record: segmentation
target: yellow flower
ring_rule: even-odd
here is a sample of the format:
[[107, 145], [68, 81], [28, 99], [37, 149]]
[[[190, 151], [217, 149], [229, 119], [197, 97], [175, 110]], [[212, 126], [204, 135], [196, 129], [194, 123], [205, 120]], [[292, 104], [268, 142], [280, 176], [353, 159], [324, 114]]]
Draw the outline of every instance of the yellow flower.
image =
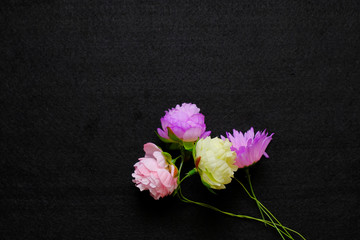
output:
[[230, 150], [231, 144], [228, 139], [223, 140], [217, 137], [215, 138], [207, 137], [207, 138], [199, 140], [196, 145], [196, 165], [201, 178], [203, 182], [207, 183], [211, 188], [216, 189], [225, 189], [225, 185], [231, 182], [234, 172], [239, 168], [234, 164], [236, 156], [236, 153]]

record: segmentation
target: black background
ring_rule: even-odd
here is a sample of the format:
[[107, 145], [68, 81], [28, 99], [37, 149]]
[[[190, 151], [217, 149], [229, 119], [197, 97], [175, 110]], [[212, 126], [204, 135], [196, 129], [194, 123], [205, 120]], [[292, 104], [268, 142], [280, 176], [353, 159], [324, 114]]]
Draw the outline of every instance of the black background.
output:
[[[299, 231], [308, 239], [357, 239], [359, 223], [359, 127], [359, 1], [203, 1], [166, 1], [161, 4], [156, 1], [63, 1], [11, 1], [1, 7], [1, 99], [0, 234], [3, 239], [280, 239], [276, 231], [260, 223], [228, 217], [207, 209], [183, 203], [172, 196], [155, 202], [147, 192], [140, 192], [131, 181], [134, 163], [143, 155], [143, 144], [150, 141], [160, 144], [154, 133], [165, 110], [183, 102], [196, 103], [206, 117], [207, 127], [215, 137], [235, 128], [244, 131], [253, 126], [258, 130], [267, 129], [275, 134], [268, 148], [269, 159], [262, 159], [251, 171], [258, 198], [286, 225]], [[204, 189], [196, 176], [184, 184], [184, 192], [189, 198], [210, 203], [224, 210], [258, 216], [256, 205], [248, 199], [239, 185], [233, 182], [215, 196]], [[235, 176], [245, 181], [243, 172], [238, 171]]]

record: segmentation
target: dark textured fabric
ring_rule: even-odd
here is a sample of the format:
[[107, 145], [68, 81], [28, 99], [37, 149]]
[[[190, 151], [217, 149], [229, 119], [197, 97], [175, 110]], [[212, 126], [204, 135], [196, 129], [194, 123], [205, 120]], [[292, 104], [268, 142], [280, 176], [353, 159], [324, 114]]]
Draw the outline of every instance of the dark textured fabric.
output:
[[[154, 133], [165, 110], [183, 102], [196, 103], [206, 117], [206, 124], [214, 137], [236, 128], [243, 131], [253, 126], [258, 130], [267, 129], [275, 134], [268, 148], [269, 159], [262, 159], [251, 171], [254, 187], [258, 197], [285, 225], [299, 231], [308, 239], [357, 239], [359, 226], [360, 148], [359, 99], [360, 72], [359, 55], [359, 1], [127, 1], [6, 1], [1, 8], [1, 62], [0, 117], [1, 121], [0, 170], [0, 239], [276, 239], [280, 239], [276, 231], [257, 222], [228, 217], [207, 209], [183, 203], [170, 197], [155, 202], [147, 192], [140, 192], [131, 181], [134, 163], [143, 155], [143, 144], [150, 141], [160, 144]], [[259, 216], [256, 205], [248, 199], [238, 183], [234, 182], [214, 196], [201, 185], [198, 176], [184, 183], [184, 193], [191, 199], [207, 202], [227, 211]], [[246, 180], [242, 171], [235, 173], [240, 180]], [[184, 169], [192, 168], [189, 162]]]

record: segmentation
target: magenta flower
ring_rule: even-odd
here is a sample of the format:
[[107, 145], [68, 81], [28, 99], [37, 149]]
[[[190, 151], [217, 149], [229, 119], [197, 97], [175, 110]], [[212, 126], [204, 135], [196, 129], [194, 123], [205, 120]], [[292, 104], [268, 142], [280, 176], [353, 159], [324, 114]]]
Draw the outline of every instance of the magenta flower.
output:
[[165, 111], [165, 116], [161, 118], [162, 129], [158, 128], [157, 131], [162, 138], [169, 139], [168, 132], [168, 126], [178, 138], [185, 142], [191, 142], [195, 141], [199, 138], [204, 138], [210, 135], [211, 131], [206, 131], [206, 126], [204, 122], [204, 115], [200, 113], [200, 109], [194, 104], [188, 103], [184, 103], [180, 106], [178, 105], [174, 108]]
[[157, 201], [160, 197], [164, 197], [171, 194], [177, 187], [177, 175], [178, 171], [175, 165], [167, 163], [161, 149], [152, 143], [148, 143], [144, 145], [145, 157], [143, 158], [139, 158], [139, 161], [134, 165], [135, 169], [134, 173], [132, 175], [133, 181], [140, 190], [141, 191], [145, 190], [149, 190], [152, 197]]
[[247, 167], [259, 161], [263, 154], [267, 158], [269, 157], [265, 151], [265, 150], [272, 139], [273, 132], [269, 137], [265, 130], [263, 132], [257, 131], [254, 137], [254, 130], [252, 127], [244, 134], [234, 129], [232, 135], [228, 132], [226, 133], [227, 137], [232, 144], [231, 150], [236, 152], [237, 156], [235, 160], [235, 164], [240, 168]]

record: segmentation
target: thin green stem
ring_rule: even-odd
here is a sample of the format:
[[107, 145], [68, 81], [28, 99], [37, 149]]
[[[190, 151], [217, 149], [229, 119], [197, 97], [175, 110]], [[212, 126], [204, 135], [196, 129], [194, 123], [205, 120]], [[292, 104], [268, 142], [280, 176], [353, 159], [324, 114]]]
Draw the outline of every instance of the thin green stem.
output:
[[180, 183], [187, 177], [184, 178], [180, 181], [182, 166], [183, 168], [184, 158], [185, 158], [184, 155], [184, 150], [182, 146], [180, 149], [181, 153], [182, 154], [175, 159], [181, 158], [181, 162], [179, 167], [178, 170], [178, 178], [177, 183], [178, 181], [178, 186], [175, 190], [173, 194], [173, 196], [176, 196], [178, 193], [180, 187]]
[[181, 158], [180, 168], [179, 166], [178, 172], [179, 178], [180, 176], [180, 175], [182, 168], [184, 160], [182, 159]]
[[[245, 169], [247, 177], [250, 187], [253, 197], [256, 199], [256, 197], [252, 186], [250, 177], [249, 168], [247, 168]], [[259, 209], [260, 213], [262, 217], [262, 219], [266, 220], [265, 219], [264, 216], [262, 212], [258, 203], [258, 201], [256, 201], [256, 203]]]
[[306, 240], [301, 234], [294, 230], [284, 226], [273, 216], [271, 212], [264, 207], [261, 203], [262, 202], [259, 202], [261, 206], [261, 208], [263, 208], [264, 213], [269, 217], [267, 218], [271, 219], [269, 215], [270, 214], [275, 220], [277, 222], [276, 225], [282, 228], [283, 228], [286, 233], [285, 235], [292, 239], [293, 239], [293, 238], [289, 232], [286, 230], [288, 230], [298, 235], [303, 239]]
[[[286, 229], [280, 222], [265, 206], [256, 198], [252, 196], [251, 195], [242, 182], [236, 178], [234, 178], [243, 188], [245, 191], [249, 196], [251, 198], [257, 202], [262, 210], [267, 216], [271, 221], [271, 216], [278, 224], [282, 225], [281, 226], [287, 234], [288, 237], [292, 239], [293, 239], [291, 235]], [[270, 215], [270, 216], [267, 214], [268, 212]]]
[[[278, 219], [266, 208], [263, 204], [256, 199], [255, 199], [259, 204], [260, 206], [263, 210], [266, 215], [270, 218], [270, 216], [274, 219], [276, 222], [282, 226], [282, 225]], [[285, 232], [291, 236], [286, 230], [284, 227]], [[271, 216], [267, 215], [270, 214], [270, 215]]]
[[186, 175], [182, 178], [178, 184], [179, 187], [181, 183], [187, 178], [191, 176], [192, 175], [187, 175], [189, 174]]
[[177, 193], [180, 188], [180, 185], [182, 181], [186, 179], [190, 175], [186, 175], [183, 179], [180, 180], [181, 176], [181, 172], [185, 158], [185, 153], [184, 148], [182, 145], [180, 148], [181, 155], [177, 157], [177, 158], [181, 157], [181, 161], [178, 171], [178, 186], [175, 192]]
[[[270, 220], [273, 224], [274, 226], [276, 225], [270, 215], [260, 206], [259, 205], [261, 212], [262, 210], [265, 214]], [[283, 228], [285, 233], [283, 234], [285, 235], [289, 238], [293, 240], [294, 240], [292, 236], [291, 237], [291, 233], [290, 235], [285, 228], [284, 229], [282, 224], [278, 222], [279, 225], [281, 225], [279, 226]]]
[[181, 155], [177, 157], [173, 159], [172, 158], [172, 163], [175, 164], [177, 160], [178, 159], [182, 156]]
[[184, 148], [182, 146], [180, 149], [181, 153], [180, 158], [181, 156], [181, 161], [180, 166], [178, 170], [179, 170], [178, 175], [180, 180], [180, 175], [182, 168], [185, 158]]
[[[262, 222], [272, 227], [274, 227], [276, 228], [271, 222], [266, 220], [260, 219], [245, 215], [235, 214], [229, 212], [223, 211], [215, 207], [208, 204], [203, 203], [190, 200], [183, 196], [183, 195], [181, 192], [181, 188], [179, 188], [179, 197], [181, 201], [188, 203], [196, 204], [197, 205], [208, 208], [221, 213], [234, 217], [242, 218], [247, 219], [253, 220], [257, 221]], [[285, 235], [287, 234], [281, 230], [278, 230]]]

